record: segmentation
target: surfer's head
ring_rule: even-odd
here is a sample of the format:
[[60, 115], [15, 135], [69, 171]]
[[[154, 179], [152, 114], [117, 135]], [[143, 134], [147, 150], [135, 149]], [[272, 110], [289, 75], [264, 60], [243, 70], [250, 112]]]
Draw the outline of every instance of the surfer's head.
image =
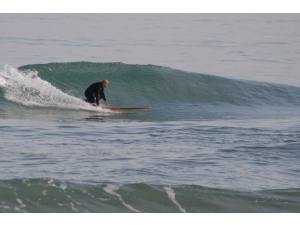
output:
[[107, 88], [109, 85], [109, 80], [103, 80], [102, 82], [103, 88]]

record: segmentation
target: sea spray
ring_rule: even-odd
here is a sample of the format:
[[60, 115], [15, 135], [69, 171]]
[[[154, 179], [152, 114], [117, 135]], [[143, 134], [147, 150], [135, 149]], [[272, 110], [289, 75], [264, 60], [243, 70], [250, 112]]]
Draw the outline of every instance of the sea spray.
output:
[[4, 65], [0, 70], [0, 87], [4, 93], [4, 98], [12, 102], [23, 105], [33, 107], [33, 106], [44, 107], [50, 107], [70, 109], [80, 109], [96, 111], [108, 111], [106, 110], [102, 110], [99, 106], [99, 108], [92, 107], [81, 99], [70, 95], [62, 91], [48, 82], [42, 79], [38, 76], [38, 72], [33, 70], [24, 72], [7, 65]]

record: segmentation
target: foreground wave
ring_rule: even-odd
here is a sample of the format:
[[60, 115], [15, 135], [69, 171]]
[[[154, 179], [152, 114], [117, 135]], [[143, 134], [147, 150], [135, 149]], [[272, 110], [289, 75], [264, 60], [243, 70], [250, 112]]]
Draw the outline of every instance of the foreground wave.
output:
[[51, 179], [14, 179], [0, 181], [0, 212], [300, 212], [300, 189], [269, 190], [248, 192], [244, 192], [222, 189], [217, 189], [193, 185], [167, 186], [169, 185], [152, 185], [140, 183], [122, 185], [102, 184], [93, 185], [72, 183]]

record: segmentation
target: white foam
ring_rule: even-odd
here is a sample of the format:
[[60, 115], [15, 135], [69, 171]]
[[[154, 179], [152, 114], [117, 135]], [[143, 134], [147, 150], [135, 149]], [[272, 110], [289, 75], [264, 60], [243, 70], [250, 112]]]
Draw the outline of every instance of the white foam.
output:
[[16, 200], [20, 206], [21, 208], [25, 208], [26, 206], [21, 199], [17, 198], [16, 199]]
[[6, 82], [5, 78], [4, 77], [0, 77], [0, 86], [3, 87], [5, 86]]
[[180, 212], [184, 213], [187, 211], [177, 202], [176, 198], [176, 194], [174, 190], [170, 187], [164, 187], [164, 191], [165, 190], [167, 194], [169, 199], [177, 206], [180, 211]]
[[20, 71], [10, 66], [4, 65], [0, 70], [0, 85], [4, 91], [4, 97], [9, 100], [26, 106], [54, 107], [70, 109], [80, 109], [92, 111], [109, 112], [111, 111], [100, 107], [94, 107], [87, 103], [81, 99], [75, 97], [65, 93], [39, 77], [37, 71], [30, 71], [26, 72]]
[[70, 202], [70, 204], [72, 211], [78, 212], [79, 211], [75, 206], [73, 202]]
[[118, 187], [112, 185], [108, 185], [102, 189], [104, 190], [104, 191], [111, 195], [116, 196], [123, 205], [128, 209], [134, 212], [140, 212], [140, 211], [136, 209], [127, 203], [125, 202], [124, 201], [121, 195], [115, 192], [116, 191], [118, 190]]
[[0, 204], [0, 208], [6, 209], [10, 209], [11, 208], [7, 205], [4, 205]]
[[64, 192], [67, 188], [67, 184], [60, 184], [60, 187]]
[[47, 194], [47, 190], [43, 190], [42, 193], [43, 196], [46, 196]]

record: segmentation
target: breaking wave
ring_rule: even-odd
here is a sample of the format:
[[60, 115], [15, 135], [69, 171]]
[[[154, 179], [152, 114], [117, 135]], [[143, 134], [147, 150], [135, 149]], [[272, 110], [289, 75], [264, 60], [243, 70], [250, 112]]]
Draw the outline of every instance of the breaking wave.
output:
[[[120, 117], [144, 120], [170, 120], [187, 119], [235, 117], [242, 115], [256, 115], [256, 113], [268, 114], [279, 113], [298, 113], [300, 104], [300, 87], [261, 82], [230, 79], [217, 76], [186, 72], [169, 68], [151, 65], [132, 65], [120, 63], [105, 63], [75, 62], [73, 63], [56, 63], [29, 65], [23, 66], [17, 69], [7, 65], [0, 69], [0, 99], [1, 109], [6, 116], [13, 112], [17, 115], [24, 115], [24, 109], [16, 106], [28, 106], [34, 109], [51, 107], [57, 111], [53, 114], [60, 116], [64, 114], [56, 109], [66, 109], [108, 112], [104, 109], [92, 107], [82, 100], [85, 88], [95, 81], [100, 81], [104, 79], [109, 79], [111, 83], [110, 87], [105, 91], [110, 105], [130, 106], [139, 105], [152, 107], [151, 112], [136, 114], [127, 114], [123, 113]], [[14, 109], [7, 109], [9, 104]]]
[[197, 103], [218, 104], [249, 105], [263, 104], [274, 105], [300, 105], [300, 88], [291, 86], [262, 82], [248, 81], [231, 79], [210, 75], [186, 72], [169, 68], [151, 65], [132, 65], [120, 63], [102, 63], [80, 62], [72, 63], [57, 63], [30, 65], [20, 67], [19, 69], [25, 71], [37, 71], [40, 78], [44, 79], [65, 92], [78, 97], [82, 96], [84, 90], [90, 83], [105, 79], [111, 80], [111, 87], [106, 91], [113, 102], [126, 104], [139, 103], [176, 102], [188, 102]]

